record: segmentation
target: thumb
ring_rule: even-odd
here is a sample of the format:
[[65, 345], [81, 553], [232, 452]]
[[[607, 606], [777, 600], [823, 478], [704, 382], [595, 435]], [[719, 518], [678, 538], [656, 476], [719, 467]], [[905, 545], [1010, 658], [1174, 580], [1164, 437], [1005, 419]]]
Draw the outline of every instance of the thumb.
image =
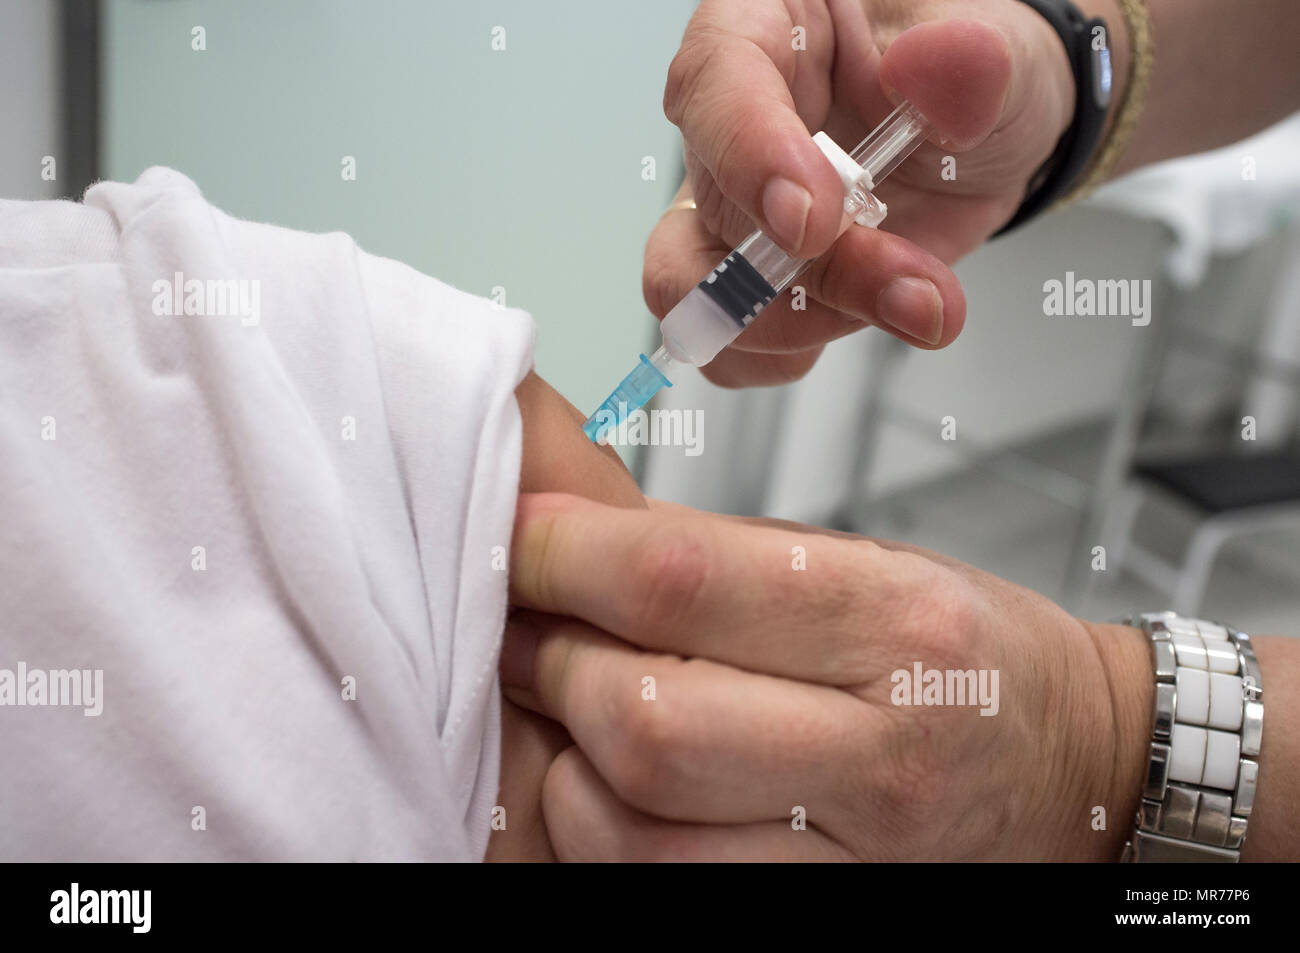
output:
[[933, 124], [941, 140], [955, 149], [963, 152], [977, 147], [1000, 125], [1011, 101], [1015, 75], [1011, 48], [999, 29], [978, 20], [957, 19], [919, 24], [902, 33], [884, 52], [880, 66], [880, 81], [892, 97], [909, 99]]

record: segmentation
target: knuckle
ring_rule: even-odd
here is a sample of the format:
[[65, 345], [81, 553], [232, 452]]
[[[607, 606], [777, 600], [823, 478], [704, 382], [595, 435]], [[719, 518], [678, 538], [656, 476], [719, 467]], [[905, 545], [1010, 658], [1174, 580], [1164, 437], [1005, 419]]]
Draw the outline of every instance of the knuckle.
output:
[[673, 716], [663, 705], [642, 701], [636, 692], [628, 692], [615, 720], [617, 741], [610, 763], [610, 785], [627, 803], [649, 810], [659, 803], [662, 794], [670, 788], [672, 773], [669, 769], [677, 753], [677, 743], [681, 734]]
[[871, 272], [864, 267], [861, 240], [852, 235], [848, 240], [840, 239], [833, 243], [827, 253], [821, 256], [807, 272], [805, 281], [810, 297], [836, 311], [850, 316], [869, 315], [874, 316], [874, 302], [869, 300], [868, 284]]
[[[701, 89], [700, 82], [704, 73], [693, 50], [701, 44], [682, 49], [674, 63], [687, 56], [680, 89], [668, 114], [670, 120], [682, 130], [689, 165], [696, 165], [717, 180], [715, 187], [724, 194], [719, 198], [736, 199], [737, 177], [752, 164], [747, 148], [750, 138], [755, 132], [753, 115], [748, 113], [731, 92]], [[720, 202], [718, 207], [700, 208], [720, 218], [724, 206]], [[702, 176], [693, 174], [692, 178], [699, 186]], [[696, 195], [697, 204], [701, 203], [701, 195]]]
[[979, 613], [976, 599], [966, 583], [941, 573], [926, 600], [916, 607], [909, 627], [911, 640], [919, 652], [924, 652], [927, 661], [937, 667], [965, 668], [967, 662], [979, 654], [977, 648], [980, 629]]
[[648, 309], [658, 318], [662, 319], [675, 303], [674, 296], [677, 279], [667, 255], [659, 242], [652, 238], [647, 247], [643, 271], [642, 288], [643, 297]]
[[935, 839], [942, 839], [949, 818], [952, 781], [940, 750], [940, 726], [917, 719], [914, 713], [896, 709], [893, 723], [877, 741], [854, 751], [859, 758], [869, 754], [874, 767], [869, 773], [856, 775], [849, 791], [854, 803], [871, 803], [877, 823], [873, 849], [884, 852], [881, 859], [914, 861], [931, 858]]
[[709, 584], [712, 561], [707, 537], [683, 526], [657, 528], [646, 541], [634, 571], [635, 589], [628, 602], [637, 620], [654, 619], [657, 625], [666, 628], [682, 627], [699, 611]]
[[901, 827], [906, 830], [930, 827], [933, 816], [942, 809], [947, 799], [947, 774], [935, 749], [926, 739], [913, 739], [901, 750], [894, 751], [883, 794], [888, 815], [896, 818]]
[[956, 664], [964, 661], [971, 656], [974, 641], [978, 631], [978, 617], [973, 596], [965, 583], [948, 575], [935, 589], [925, 615], [929, 638], [929, 648], [938, 657], [936, 661]]
[[666, 118], [675, 125], [681, 126], [686, 108], [696, 84], [707, 54], [698, 41], [686, 40], [674, 56], [668, 67], [663, 104]]

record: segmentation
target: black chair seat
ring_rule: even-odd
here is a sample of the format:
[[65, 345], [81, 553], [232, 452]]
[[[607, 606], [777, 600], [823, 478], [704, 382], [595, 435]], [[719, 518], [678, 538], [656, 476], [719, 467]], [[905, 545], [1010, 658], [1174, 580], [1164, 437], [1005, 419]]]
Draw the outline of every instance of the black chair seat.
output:
[[1246, 456], [1223, 452], [1172, 462], [1142, 463], [1135, 466], [1134, 473], [1207, 512], [1216, 514], [1261, 506], [1300, 502], [1300, 451], [1285, 450]]

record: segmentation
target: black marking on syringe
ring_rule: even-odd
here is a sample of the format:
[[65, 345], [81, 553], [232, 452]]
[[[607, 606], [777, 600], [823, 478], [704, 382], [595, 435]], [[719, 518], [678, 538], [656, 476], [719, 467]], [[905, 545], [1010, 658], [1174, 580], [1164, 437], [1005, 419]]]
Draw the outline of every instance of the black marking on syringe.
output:
[[697, 287], [708, 296], [730, 317], [741, 327], [747, 326], [761, 310], [776, 297], [777, 292], [741, 254], [733, 252], [706, 277]]

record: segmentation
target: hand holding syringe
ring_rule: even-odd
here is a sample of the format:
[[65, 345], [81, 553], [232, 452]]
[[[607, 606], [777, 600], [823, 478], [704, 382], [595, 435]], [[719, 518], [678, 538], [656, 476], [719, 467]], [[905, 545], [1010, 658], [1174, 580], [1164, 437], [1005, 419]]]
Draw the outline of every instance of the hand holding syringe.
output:
[[[663, 386], [672, 386], [667, 374], [674, 361], [699, 366], [707, 364], [736, 337], [812, 263], [810, 259], [794, 259], [760, 231], [753, 232], [663, 318], [661, 328], [664, 344], [648, 357], [642, 353], [639, 362], [584, 424], [584, 431], [593, 442], [651, 399]], [[840, 149], [824, 132], [813, 137], [840, 176], [845, 189], [844, 212], [841, 234], [855, 223], [874, 228], [885, 218], [887, 209], [871, 192], [926, 139], [931, 125], [915, 108], [905, 101], [850, 154]]]

